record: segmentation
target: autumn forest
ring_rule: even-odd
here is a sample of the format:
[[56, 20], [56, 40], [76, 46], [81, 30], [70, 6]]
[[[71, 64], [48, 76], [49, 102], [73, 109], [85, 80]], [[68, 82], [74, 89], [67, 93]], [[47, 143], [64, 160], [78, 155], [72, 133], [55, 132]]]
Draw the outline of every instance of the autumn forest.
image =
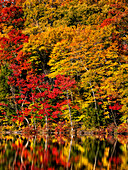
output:
[[66, 128], [72, 130], [80, 127], [86, 130], [90, 129], [115, 127], [119, 131], [128, 131], [128, 0], [36, 0], [1, 0], [0, 3], [0, 125], [1, 129], [22, 129], [31, 127], [35, 129], [44, 128], [47, 130], [52, 129], [56, 130], [60, 128]]

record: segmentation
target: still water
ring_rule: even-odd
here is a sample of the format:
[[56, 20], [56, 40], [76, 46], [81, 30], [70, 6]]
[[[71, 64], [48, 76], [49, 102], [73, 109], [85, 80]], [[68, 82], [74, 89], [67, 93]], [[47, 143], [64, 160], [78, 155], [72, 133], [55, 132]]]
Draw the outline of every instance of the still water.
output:
[[108, 136], [106, 140], [104, 137], [97, 138], [99, 137], [85, 136], [77, 136], [77, 137], [69, 135], [65, 136], [61, 134], [55, 135], [30, 135], [32, 136], [26, 135], [2, 135], [1, 133], [0, 140], [0, 170], [59, 170], [128, 170], [128, 154], [127, 137], [114, 138], [113, 136]]

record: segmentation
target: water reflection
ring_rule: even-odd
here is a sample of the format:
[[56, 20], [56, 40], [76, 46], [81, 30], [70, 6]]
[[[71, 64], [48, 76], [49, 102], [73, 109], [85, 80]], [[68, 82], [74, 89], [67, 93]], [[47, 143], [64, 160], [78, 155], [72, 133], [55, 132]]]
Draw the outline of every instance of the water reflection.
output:
[[87, 137], [83, 136], [75, 137], [69, 135], [68, 137], [61, 135], [62, 134], [56, 135], [47, 135], [40, 136], [42, 135], [33, 136], [13, 135], [1, 135], [0, 142], [0, 170], [57, 170], [61, 170], [65, 169], [70, 170], [116, 170], [128, 170], [128, 155], [127, 146], [126, 142], [122, 143], [112, 137], [109, 138], [109, 140], [101, 139], [97, 139], [93, 137]]

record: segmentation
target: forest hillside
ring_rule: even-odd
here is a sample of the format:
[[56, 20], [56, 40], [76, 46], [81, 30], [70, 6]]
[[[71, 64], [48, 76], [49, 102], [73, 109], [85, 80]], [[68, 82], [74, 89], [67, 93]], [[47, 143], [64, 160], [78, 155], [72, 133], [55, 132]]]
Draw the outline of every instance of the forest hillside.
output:
[[106, 127], [112, 124], [115, 126], [126, 124], [128, 119], [128, 4], [127, 0], [38, 0], [1, 0], [0, 3], [0, 122], [1, 126], [10, 126], [19, 127], [32, 126], [36, 127], [41, 126], [57, 128], [57, 124], [70, 125], [71, 129], [80, 123], [86, 128]]

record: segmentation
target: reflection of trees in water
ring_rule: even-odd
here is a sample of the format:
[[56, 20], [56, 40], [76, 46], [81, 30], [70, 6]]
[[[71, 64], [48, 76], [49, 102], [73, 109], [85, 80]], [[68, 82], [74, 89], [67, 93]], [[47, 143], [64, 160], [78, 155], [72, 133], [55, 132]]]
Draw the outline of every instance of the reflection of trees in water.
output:
[[[28, 170], [33, 168], [46, 169], [50, 168], [59, 169], [84, 169], [89, 168], [94, 170], [104, 168], [115, 168], [124, 167], [122, 159], [126, 159], [127, 151], [127, 145], [121, 145], [117, 140], [113, 140], [113, 143], [110, 143], [105, 140], [100, 141], [99, 139], [95, 139], [86, 137], [77, 138], [72, 136], [72, 135], [67, 137], [63, 136], [56, 136], [50, 136], [47, 134], [42, 137], [40, 136], [31, 136], [27, 137], [21, 136], [2, 136], [0, 142], [0, 169], [9, 169], [7, 170], [19, 168], [28, 169]], [[127, 167], [127, 163], [125, 161], [125, 167]]]

